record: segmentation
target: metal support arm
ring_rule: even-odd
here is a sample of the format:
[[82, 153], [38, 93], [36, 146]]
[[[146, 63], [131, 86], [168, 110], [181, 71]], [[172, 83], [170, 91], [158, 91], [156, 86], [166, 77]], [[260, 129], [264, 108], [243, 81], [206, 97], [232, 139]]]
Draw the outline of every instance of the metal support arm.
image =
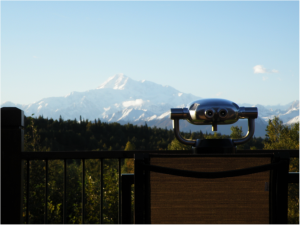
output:
[[196, 140], [189, 140], [185, 139], [182, 137], [181, 137], [179, 129], [179, 119], [173, 119], [173, 127], [174, 133], [178, 141], [179, 141], [184, 144], [188, 145], [192, 145], [195, 146], [196, 142]]
[[248, 131], [245, 137], [244, 137], [240, 139], [234, 139], [232, 140], [235, 145], [238, 145], [243, 144], [250, 140], [252, 137], [254, 133], [255, 129], [255, 119], [253, 118], [248, 118]]
[[[254, 133], [255, 129], [255, 119], [251, 118], [248, 118], [248, 131], [245, 137], [244, 137], [240, 139], [234, 139], [232, 140], [234, 144], [234, 145], [238, 145], [243, 144], [250, 140], [252, 137]], [[188, 145], [196, 146], [196, 140], [191, 140], [185, 139], [180, 135], [179, 126], [179, 119], [173, 119], [173, 129], [175, 136], [179, 142]]]

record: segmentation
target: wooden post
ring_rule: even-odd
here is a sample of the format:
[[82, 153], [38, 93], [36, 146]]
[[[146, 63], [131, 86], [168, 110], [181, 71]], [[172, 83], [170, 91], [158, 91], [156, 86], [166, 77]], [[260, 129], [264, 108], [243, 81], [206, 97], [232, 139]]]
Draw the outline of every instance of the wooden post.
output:
[[18, 108], [12, 107], [2, 107], [1, 110], [1, 224], [17, 224], [22, 222], [23, 192], [23, 178], [21, 152], [24, 150], [24, 112]]

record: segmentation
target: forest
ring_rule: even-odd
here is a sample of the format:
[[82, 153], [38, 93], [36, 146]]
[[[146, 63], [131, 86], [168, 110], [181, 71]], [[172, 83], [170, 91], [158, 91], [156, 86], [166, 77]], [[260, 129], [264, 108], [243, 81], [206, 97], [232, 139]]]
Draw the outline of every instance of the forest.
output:
[[[173, 132], [174, 131], [155, 127], [148, 127], [147, 124], [140, 126], [130, 124], [122, 125], [118, 123], [109, 123], [101, 122], [100, 119], [92, 121], [84, 120], [69, 120], [65, 121], [61, 118], [58, 120], [46, 119], [41, 116], [37, 118], [29, 117], [25, 117], [25, 124], [30, 124], [30, 126], [26, 126], [25, 133], [29, 142], [32, 136], [32, 129], [36, 129], [36, 132], [39, 136], [39, 138], [33, 141], [38, 141], [40, 147], [39, 151], [69, 151], [92, 150], [102, 151], [107, 150], [124, 150], [129, 141], [135, 150], [173, 150], [190, 148], [190, 146], [180, 145], [178, 146]], [[204, 139], [235, 138], [239, 138], [244, 135], [241, 127], [233, 126], [231, 128], [232, 132], [230, 136], [221, 134], [216, 132], [214, 134], [202, 133], [202, 131], [197, 132], [181, 133], [181, 135], [189, 139]], [[251, 141], [243, 145], [238, 146], [238, 149], [263, 149], [265, 139], [253, 137]], [[26, 151], [33, 151], [33, 149], [28, 149], [27, 147]]]
[[[135, 150], [186, 150], [191, 148], [178, 142], [171, 130], [154, 127], [148, 127], [146, 122], [143, 126], [135, 126], [131, 124], [121, 125], [117, 123], [104, 123], [100, 119], [92, 121], [80, 119], [79, 121], [75, 120], [55, 120], [41, 117], [35, 118], [33, 116], [25, 117], [25, 131], [24, 150], [36, 152], [44, 151], [107, 151], [122, 150], [126, 151]], [[100, 160], [96, 159], [85, 160], [85, 214], [84, 223], [101, 223], [99, 213], [103, 213], [103, 223], [109, 223], [114, 224], [118, 223], [118, 200], [119, 186], [118, 173], [133, 173], [133, 159], [123, 159], [121, 171], [118, 171], [118, 159], [103, 159], [103, 212], [101, 212], [99, 201], [101, 192], [100, 187]], [[276, 116], [273, 120], [269, 120], [266, 137], [254, 137], [246, 144], [238, 146], [238, 149], [258, 149], [273, 150], [299, 149], [299, 122], [287, 127]], [[29, 180], [24, 179], [23, 219], [26, 224], [26, 186], [29, 182], [29, 223], [44, 223], [45, 196], [45, 160], [30, 160], [29, 170], [30, 174]], [[47, 219], [48, 223], [62, 223], [63, 213], [63, 160], [49, 160], [48, 180]], [[67, 159], [67, 223], [82, 223], [81, 211], [82, 207], [82, 160]], [[289, 223], [299, 223], [299, 184], [289, 184], [289, 202], [288, 217]], [[185, 137], [189, 139], [241, 138], [244, 134], [241, 127], [232, 126], [230, 136], [218, 133], [210, 134], [199, 132], [180, 133]], [[290, 158], [290, 172], [299, 172], [299, 158]], [[24, 162], [24, 177], [26, 177], [27, 162]]]

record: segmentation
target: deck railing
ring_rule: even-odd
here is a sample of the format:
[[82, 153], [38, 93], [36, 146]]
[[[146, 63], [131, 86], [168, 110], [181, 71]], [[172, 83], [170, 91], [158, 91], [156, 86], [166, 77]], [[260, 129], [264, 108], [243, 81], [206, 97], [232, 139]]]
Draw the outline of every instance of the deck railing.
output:
[[[99, 159], [101, 167], [100, 172], [100, 188], [101, 193], [99, 202], [100, 208], [99, 217], [100, 215], [100, 223], [103, 223], [103, 192], [104, 188], [103, 183], [103, 171], [104, 160], [109, 159], [117, 159], [118, 175], [118, 223], [122, 223], [122, 218], [121, 185], [122, 185], [121, 172], [122, 160], [129, 158], [134, 158], [134, 154], [142, 152], [145, 153], [174, 154], [192, 154], [192, 151], [144, 151], [85, 151], [63, 152], [24, 152], [24, 115], [23, 111], [16, 108], [2, 108], [1, 111], [1, 223], [30, 223], [29, 217], [30, 189], [29, 183], [30, 173], [30, 162], [33, 160], [45, 160], [45, 184], [44, 190], [45, 194], [44, 203], [44, 223], [48, 223], [47, 219], [48, 205], [48, 177], [49, 161], [54, 160], [63, 160], [63, 201], [62, 205], [63, 209], [63, 215], [62, 222], [67, 223], [67, 178], [67, 160], [72, 159], [81, 160], [82, 172], [81, 182], [82, 188], [82, 192], [81, 223], [85, 223], [85, 217], [86, 213], [85, 206], [85, 179], [85, 162], [89, 159]], [[277, 152], [275, 151], [288, 151], [291, 157], [295, 157], [299, 158], [299, 150], [243, 150], [236, 153], [264, 153], [267, 151]], [[299, 173], [289, 173], [289, 183], [299, 183]], [[26, 209], [25, 218], [23, 214], [24, 205]], [[27, 180], [25, 187], [24, 191], [24, 180]], [[23, 204], [24, 196], [26, 200], [26, 204]], [[23, 172], [26, 167], [26, 173]]]

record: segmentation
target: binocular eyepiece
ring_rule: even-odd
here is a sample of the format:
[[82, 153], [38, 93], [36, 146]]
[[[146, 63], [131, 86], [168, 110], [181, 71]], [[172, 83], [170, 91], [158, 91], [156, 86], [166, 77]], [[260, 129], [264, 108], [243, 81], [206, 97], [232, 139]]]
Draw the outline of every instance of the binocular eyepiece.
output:
[[[211, 119], [213, 118], [216, 113], [214, 110], [215, 109], [207, 109], [207, 111], [206, 109], [204, 113], [206, 117], [206, 118]], [[222, 109], [219, 109], [217, 113], [220, 118], [226, 118], [226, 117], [228, 113], [228, 111], [224, 108], [220, 108]]]

